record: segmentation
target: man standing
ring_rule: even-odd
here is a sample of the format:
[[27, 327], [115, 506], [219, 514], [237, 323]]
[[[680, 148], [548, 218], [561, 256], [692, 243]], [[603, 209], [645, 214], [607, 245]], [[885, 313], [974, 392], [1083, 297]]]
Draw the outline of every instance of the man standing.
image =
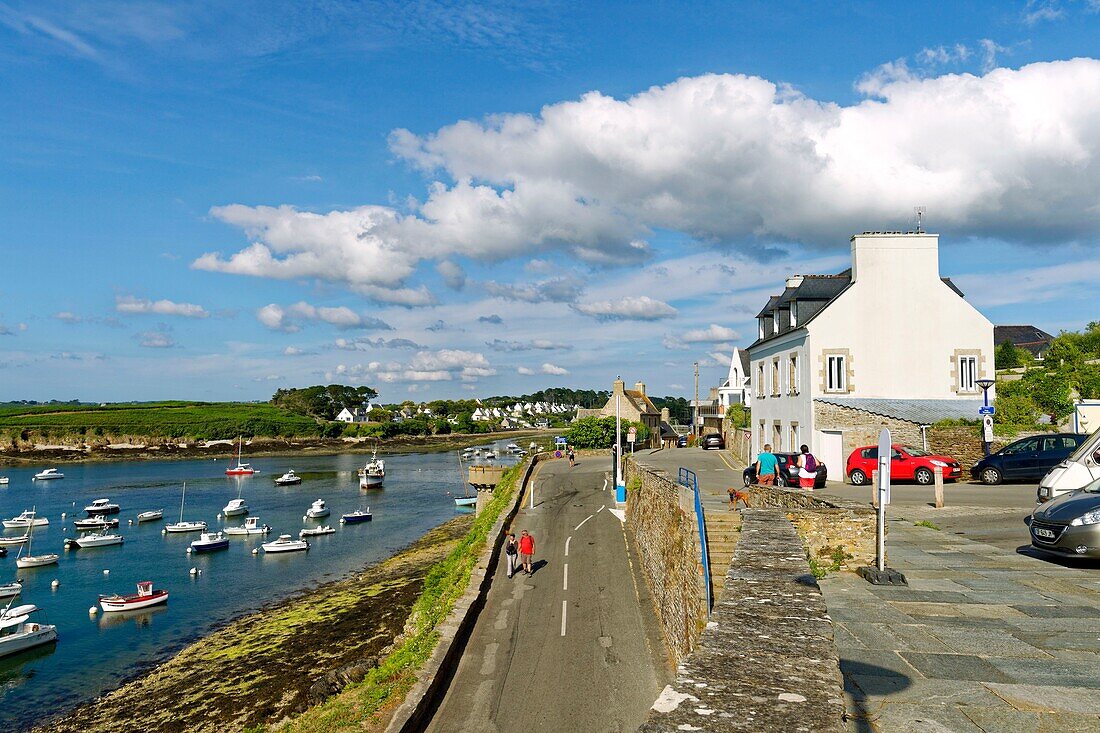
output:
[[519, 556], [525, 575], [532, 575], [532, 565], [533, 555], [535, 551], [535, 542], [533, 537], [527, 530], [523, 530], [519, 540]]
[[778, 461], [775, 455], [771, 452], [772, 448], [770, 444], [764, 444], [762, 452], [758, 454], [756, 465], [756, 484], [764, 486], [771, 486], [775, 484], [776, 478], [778, 471]]

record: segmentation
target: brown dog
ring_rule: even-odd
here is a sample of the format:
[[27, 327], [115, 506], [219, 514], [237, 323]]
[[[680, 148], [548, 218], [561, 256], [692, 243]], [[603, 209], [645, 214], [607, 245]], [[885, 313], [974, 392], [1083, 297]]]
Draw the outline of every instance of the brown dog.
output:
[[728, 490], [730, 504], [729, 509], [732, 510], [736, 509], [738, 503], [744, 503], [745, 507], [749, 508], [749, 496], [748, 492], [731, 487]]

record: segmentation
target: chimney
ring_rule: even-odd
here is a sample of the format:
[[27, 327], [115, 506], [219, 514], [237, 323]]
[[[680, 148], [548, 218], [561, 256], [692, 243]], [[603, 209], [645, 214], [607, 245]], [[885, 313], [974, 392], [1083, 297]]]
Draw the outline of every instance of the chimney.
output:
[[798, 288], [802, 283], [805, 277], [801, 275], [794, 275], [786, 279], [786, 288], [791, 289]]
[[645, 395], [645, 386], [644, 382], [637, 381], [634, 386], [635, 391], [639, 392], [641, 395]]
[[613, 383], [613, 387], [612, 394], [620, 394], [624, 393], [625, 387], [625, 383], [621, 378], [617, 378]]
[[939, 279], [938, 246], [938, 235], [923, 233], [866, 232], [851, 237], [852, 271], [852, 280], [875, 281], [887, 289], [901, 284], [913, 286], [924, 286]]
[[665, 423], [670, 423], [671, 421], [669, 408], [663, 407], [661, 410], [661, 421]]

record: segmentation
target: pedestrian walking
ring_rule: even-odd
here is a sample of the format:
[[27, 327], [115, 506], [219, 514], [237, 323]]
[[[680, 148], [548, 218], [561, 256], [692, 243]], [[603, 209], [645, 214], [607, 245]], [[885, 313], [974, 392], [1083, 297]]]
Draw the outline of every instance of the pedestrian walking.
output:
[[532, 565], [533, 555], [535, 551], [535, 542], [534, 538], [527, 530], [523, 530], [518, 542], [519, 558], [524, 573], [527, 575], [532, 575]]
[[797, 464], [798, 468], [799, 484], [801, 488], [813, 492], [817, 474], [817, 460], [809, 450], [807, 445], [804, 444], [800, 446], [800, 453]]
[[509, 532], [506, 538], [505, 549], [508, 577], [513, 578], [516, 569], [518, 550], [518, 543], [514, 532]]
[[569, 464], [571, 468], [575, 466], [575, 453], [572, 447], [568, 448], [568, 454]]
[[755, 466], [756, 468], [756, 484], [764, 486], [771, 486], [775, 484], [778, 472], [778, 460], [772, 452], [772, 446], [769, 444], [765, 444], [762, 451], [758, 454]]

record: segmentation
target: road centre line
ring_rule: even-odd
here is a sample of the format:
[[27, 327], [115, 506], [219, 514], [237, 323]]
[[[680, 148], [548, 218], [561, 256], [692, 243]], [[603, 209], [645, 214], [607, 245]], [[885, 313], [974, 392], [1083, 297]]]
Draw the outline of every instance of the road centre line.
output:
[[571, 536], [568, 536], [565, 545], [565, 551], [564, 555], [567, 557], [569, 553], [569, 545], [571, 540]]
[[593, 518], [594, 514], [591, 514], [576, 526], [574, 531], [578, 531], [584, 524], [592, 518]]
[[596, 512], [597, 514], [600, 512], [601, 512], [606, 509], [606, 505], [602, 505], [600, 509]]
[[566, 627], [567, 601], [563, 600], [562, 603], [562, 614], [561, 635], [563, 638], [566, 634]]
[[568, 563], [564, 563], [563, 587], [563, 591], [568, 591]]

